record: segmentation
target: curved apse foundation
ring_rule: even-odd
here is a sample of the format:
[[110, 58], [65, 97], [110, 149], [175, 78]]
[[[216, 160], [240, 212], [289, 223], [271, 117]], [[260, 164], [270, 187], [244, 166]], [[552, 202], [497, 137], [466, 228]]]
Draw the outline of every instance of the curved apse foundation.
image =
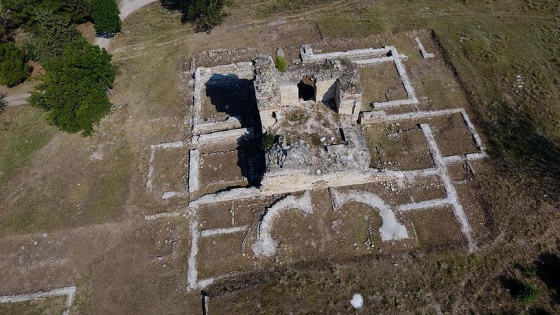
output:
[[296, 209], [302, 211], [305, 215], [314, 213], [313, 212], [311, 196], [309, 191], [305, 191], [305, 193], [298, 197], [291, 195], [289, 195], [275, 203], [266, 210], [259, 225], [257, 233], [257, 240], [255, 244], [253, 244], [252, 249], [256, 257], [271, 257], [276, 253], [277, 243], [271, 236], [274, 220], [280, 216], [284, 212], [291, 209]]
[[405, 226], [398, 221], [391, 207], [375, 194], [365, 191], [350, 190], [346, 192], [338, 192], [333, 189], [329, 189], [332, 197], [333, 205], [333, 210], [337, 212], [347, 203], [353, 201], [366, 204], [378, 210], [382, 220], [382, 225], [379, 230], [382, 241], [395, 240], [408, 238], [408, 233]]

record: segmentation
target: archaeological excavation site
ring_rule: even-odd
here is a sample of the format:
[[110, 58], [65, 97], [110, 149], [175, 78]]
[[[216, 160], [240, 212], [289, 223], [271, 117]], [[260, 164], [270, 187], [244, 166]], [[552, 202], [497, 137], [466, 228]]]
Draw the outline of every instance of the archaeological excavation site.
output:
[[[282, 72], [276, 68], [275, 59], [286, 57], [280, 47], [276, 56], [258, 55], [250, 60], [206, 67], [197, 65], [196, 58], [191, 61], [191, 80], [186, 88], [193, 94], [186, 120], [191, 132], [190, 140], [152, 145], [147, 191], [164, 202], [178, 198], [187, 202], [184, 210], [148, 215], [145, 220], [163, 220], [180, 215], [189, 219], [191, 237], [186, 284], [189, 290], [203, 292], [203, 307], [210, 315], [215, 301], [222, 297], [206, 293], [215, 283], [248, 274], [275, 265], [288, 265], [302, 260], [351, 258], [384, 252], [412, 250], [425, 247], [450, 246], [472, 252], [477, 251], [477, 235], [486, 233], [481, 207], [470, 192], [470, 181], [486, 155], [484, 143], [464, 106], [464, 97], [431, 37], [421, 34], [410, 40], [414, 48], [405, 54], [396, 46], [370, 47], [340, 51], [315, 50], [310, 44], [299, 46], [298, 56]], [[185, 184], [183, 190], [165, 190], [155, 182], [157, 157], [163, 152], [185, 155]], [[450, 101], [434, 99], [424, 93], [435, 88], [455, 97]], [[427, 52], [421, 41], [428, 42], [432, 51]], [[429, 73], [426, 66], [437, 69], [436, 75]]]
[[[0, 311], [0, 315], [172, 314], [176, 315], [377, 314], [509, 314], [542, 315], [560, 314], [560, 58], [560, 2], [556, 0], [470, 0], [456, 1], [408, 0], [102, 0], [0, 0]], [[94, 8], [112, 15], [111, 32], [102, 31]]]

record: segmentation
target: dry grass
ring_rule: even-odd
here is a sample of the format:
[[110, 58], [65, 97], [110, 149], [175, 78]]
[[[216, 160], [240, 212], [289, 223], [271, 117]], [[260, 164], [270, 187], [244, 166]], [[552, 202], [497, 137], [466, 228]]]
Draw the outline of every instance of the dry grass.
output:
[[[163, 207], [144, 192], [149, 145], [185, 138], [184, 111], [189, 98], [184, 92], [186, 82], [182, 74], [190, 57], [202, 51], [219, 48], [238, 49], [255, 46], [259, 52], [272, 53], [276, 46], [290, 47], [288, 57], [297, 54], [297, 45], [324, 39], [318, 46], [365, 47], [356, 37], [382, 31], [389, 35], [366, 39], [370, 45], [393, 44], [410, 57], [406, 64], [419, 95], [431, 99], [420, 105], [427, 109], [469, 106], [478, 124], [483, 127], [493, 151], [507, 160], [504, 174], [492, 165], [478, 163], [468, 191], [458, 190], [466, 200], [480, 203], [473, 221], [489, 230], [482, 241], [480, 251], [471, 255], [444, 245], [436, 250], [400, 248], [358, 258], [300, 263], [264, 275], [259, 282], [256, 275], [234, 279], [237, 284], [258, 283], [243, 290], [224, 294], [221, 283], [210, 289], [212, 308], [221, 313], [248, 313], [259, 305], [264, 313], [310, 312], [321, 313], [351, 313], [348, 302], [354, 292], [361, 292], [371, 313], [453, 313], [558, 312], [554, 291], [547, 281], [519, 270], [533, 266], [543, 252], [558, 253], [558, 213], [554, 186], [544, 179], [555, 174], [555, 143], [549, 139], [559, 139], [560, 104], [557, 87], [558, 65], [552, 54], [557, 51], [558, 5], [553, 1], [384, 1], [371, 2], [327, 2], [298, 12], [274, 13], [262, 7], [282, 8], [286, 2], [248, 3], [232, 10], [230, 18], [210, 34], [193, 34], [191, 26], [180, 24], [178, 15], [153, 4], [126, 19], [123, 33], [116, 36], [110, 49], [119, 72], [112, 99], [117, 109], [104, 119], [91, 139], [59, 134], [42, 122], [40, 113], [28, 108], [9, 109], [0, 116], [4, 123], [11, 122], [10, 132], [0, 131], [2, 171], [4, 176], [0, 204], [3, 235], [49, 231], [64, 248], [70, 260], [54, 260], [46, 245], [30, 246], [29, 236], [5, 237], [1, 239], [1, 267], [7, 275], [1, 287], [3, 292], [78, 282], [77, 313], [182, 313], [199, 308], [198, 292], [186, 295], [183, 280], [190, 240], [184, 220], [168, 220], [159, 226], [131, 226], [140, 215]], [[430, 27], [437, 32], [464, 85], [446, 85], [452, 71], [439, 65], [424, 68], [409, 34], [402, 36], [397, 32]], [[520, 277], [536, 285], [540, 293], [536, 302], [529, 306], [516, 303], [498, 280], [503, 275]], [[296, 233], [284, 227], [294, 246], [285, 250], [295, 262], [310, 250], [297, 241], [305, 238], [309, 225], [299, 215], [292, 216]], [[178, 258], [165, 261], [166, 267], [156, 257], [164, 252], [165, 260], [172, 256], [171, 225], [181, 228]], [[22, 261], [41, 261], [41, 272], [32, 273], [27, 270], [38, 265], [17, 265]], [[437, 47], [423, 34], [422, 41], [430, 52]], [[516, 92], [517, 73], [523, 75], [524, 87]], [[421, 237], [428, 246], [439, 234]], [[103, 152], [103, 160], [90, 159], [94, 152]], [[351, 238], [360, 239], [363, 229], [356, 230]], [[440, 223], [420, 220], [416, 223], [428, 225]], [[458, 93], [447, 93], [439, 87], [451, 88]], [[259, 14], [246, 15], [247, 7]], [[438, 190], [418, 193], [437, 195]], [[21, 146], [27, 139], [33, 145]], [[216, 261], [220, 268], [225, 261]]]
[[43, 298], [24, 302], [14, 303], [0, 303], [0, 314], [24, 314], [57, 315], [62, 313], [66, 301], [66, 297]]
[[88, 42], [92, 44], [95, 42], [96, 34], [93, 23], [91, 22], [87, 22], [77, 26], [78, 30], [81, 34]]
[[395, 66], [393, 62], [384, 62], [382, 63], [359, 68], [360, 78], [360, 82], [364, 88], [363, 96], [364, 110], [371, 110], [371, 103], [376, 102], [384, 102], [396, 100], [406, 99], [407, 95], [399, 76]]

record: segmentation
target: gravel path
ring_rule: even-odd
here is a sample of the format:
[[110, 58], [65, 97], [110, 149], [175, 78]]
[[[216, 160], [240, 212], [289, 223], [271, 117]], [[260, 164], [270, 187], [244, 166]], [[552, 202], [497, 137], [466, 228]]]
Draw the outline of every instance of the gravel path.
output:
[[27, 102], [28, 97], [32, 94], [29, 93], [20, 93], [22, 94], [18, 94], [11, 96], [9, 96], [5, 97], [5, 101], [7, 102], [8, 106], [18, 106], [26, 104]]
[[[121, 12], [119, 16], [122, 22], [131, 14], [137, 10], [147, 5], [158, 0], [129, 0], [121, 4], [120, 10]], [[109, 46], [112, 39], [97, 37], [95, 41], [95, 45], [103, 48], [108, 49]]]

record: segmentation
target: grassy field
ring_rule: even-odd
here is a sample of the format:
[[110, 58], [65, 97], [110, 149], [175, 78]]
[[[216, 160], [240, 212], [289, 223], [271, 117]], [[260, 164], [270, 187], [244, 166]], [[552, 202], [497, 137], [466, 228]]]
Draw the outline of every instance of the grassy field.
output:
[[7, 192], [10, 178], [20, 169], [29, 163], [34, 153], [38, 151], [51, 140], [55, 132], [55, 128], [47, 126], [44, 120], [44, 115], [43, 111], [37, 109], [26, 107], [9, 108], [0, 118], [0, 143], [4, 144], [0, 148], [0, 186], [3, 193]]

